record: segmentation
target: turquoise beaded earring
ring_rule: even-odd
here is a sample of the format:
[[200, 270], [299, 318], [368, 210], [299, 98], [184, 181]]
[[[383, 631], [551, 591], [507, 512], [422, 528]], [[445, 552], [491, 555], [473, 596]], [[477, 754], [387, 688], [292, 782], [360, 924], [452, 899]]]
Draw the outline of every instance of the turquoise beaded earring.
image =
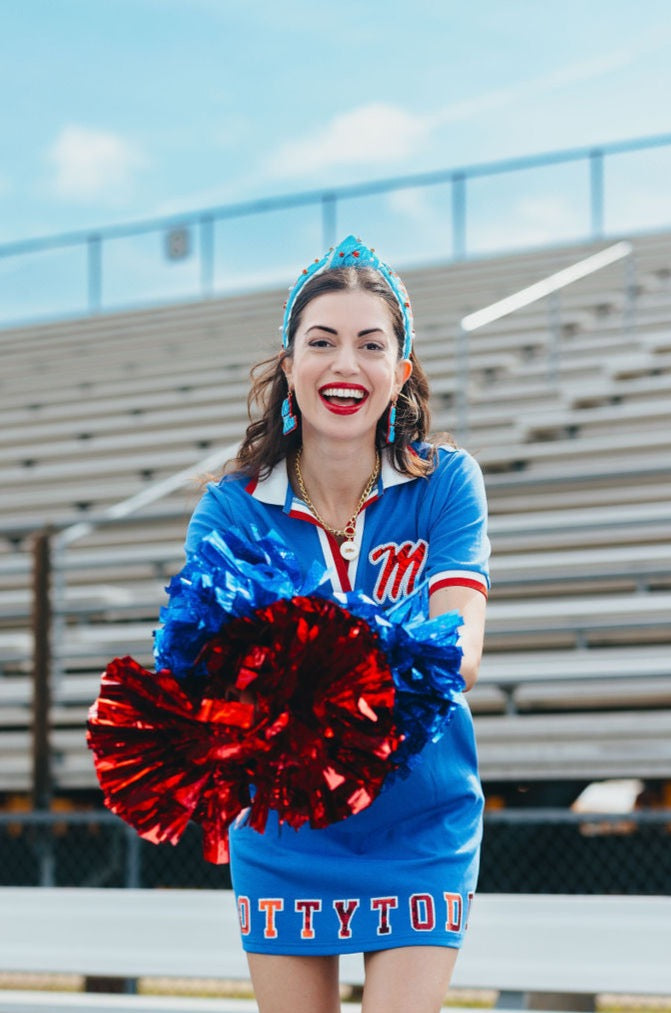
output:
[[294, 412], [293, 398], [291, 388], [282, 403], [281, 409], [283, 436], [292, 432], [297, 428], [298, 422], [297, 418]]
[[387, 444], [393, 444], [395, 440], [396, 405], [396, 401], [391, 402], [388, 410], [387, 431], [386, 440]]

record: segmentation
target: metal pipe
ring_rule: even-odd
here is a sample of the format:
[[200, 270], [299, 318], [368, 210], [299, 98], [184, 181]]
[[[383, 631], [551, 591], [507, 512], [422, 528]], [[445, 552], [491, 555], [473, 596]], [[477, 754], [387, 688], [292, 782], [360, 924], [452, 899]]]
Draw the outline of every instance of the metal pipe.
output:
[[547, 381], [554, 390], [559, 386], [559, 371], [561, 348], [561, 308], [559, 291], [555, 291], [548, 296], [548, 332], [547, 355]]
[[201, 294], [203, 298], [211, 298], [214, 291], [214, 217], [210, 214], [206, 213], [200, 216], [200, 260]]
[[598, 239], [602, 237], [604, 229], [604, 155], [602, 149], [596, 149], [590, 153], [589, 163], [590, 169], [590, 194], [591, 216], [591, 233], [593, 238]]
[[456, 351], [457, 378], [456, 407], [457, 431], [460, 443], [465, 445], [468, 438], [469, 416], [469, 335], [460, 324], [457, 332]]
[[623, 330], [624, 335], [630, 338], [634, 337], [636, 327], [637, 281], [637, 266], [635, 254], [633, 250], [624, 262], [624, 270], [625, 276], [624, 281]]
[[[368, 196], [400, 189], [424, 187], [449, 183], [459, 176], [469, 179], [505, 174], [527, 169], [590, 159], [595, 151], [594, 147], [582, 147], [482, 163], [477, 163], [429, 172], [375, 180], [366, 183], [345, 185], [327, 190], [337, 200], [355, 197]], [[202, 209], [182, 215], [141, 220], [96, 229], [94, 233], [102, 239], [122, 238], [141, 233], [161, 231], [181, 225], [190, 226], [203, 214], [210, 214], [213, 219], [232, 218], [319, 203], [324, 199], [325, 190], [313, 190]], [[75, 231], [51, 236], [44, 236], [0, 244], [0, 257], [40, 251], [61, 246], [85, 244], [91, 236], [91, 232]], [[671, 134], [662, 134], [637, 139], [601, 144], [598, 150], [604, 158], [611, 155], [671, 146]]]
[[[33, 684], [32, 719], [32, 809], [46, 814], [50, 811], [52, 792], [50, 725], [51, 628], [50, 582], [51, 578], [51, 529], [47, 528], [35, 537], [33, 549]], [[53, 836], [49, 826], [35, 827], [34, 842], [39, 864], [39, 878], [41, 886], [53, 886], [55, 875], [55, 859], [53, 847]]]
[[631, 254], [632, 248], [630, 243], [622, 241], [548, 276], [541, 280], [462, 318], [461, 325], [466, 331], [471, 331], [502, 318], [551, 294]]
[[452, 175], [452, 256], [455, 261], [464, 259], [466, 255], [466, 177], [464, 173], [459, 172]]
[[88, 303], [89, 313], [94, 314], [100, 312], [102, 305], [102, 238], [99, 233], [89, 235], [87, 239], [87, 263], [88, 285]]
[[50, 745], [50, 717], [51, 617], [50, 586], [51, 582], [51, 545], [52, 531], [46, 528], [35, 536], [33, 551], [33, 613], [32, 617], [33, 651], [32, 749], [32, 802], [34, 810], [49, 811], [52, 791]]

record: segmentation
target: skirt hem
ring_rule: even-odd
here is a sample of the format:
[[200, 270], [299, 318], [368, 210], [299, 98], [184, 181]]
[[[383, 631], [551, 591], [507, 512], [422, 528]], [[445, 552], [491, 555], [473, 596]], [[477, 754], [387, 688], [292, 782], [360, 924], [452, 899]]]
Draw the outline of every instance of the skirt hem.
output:
[[427, 946], [460, 949], [463, 942], [463, 934], [455, 934], [438, 938], [422, 938], [417, 935], [400, 937], [395, 935], [393, 940], [375, 939], [367, 946], [358, 941], [350, 947], [344, 946], [319, 946], [309, 949], [301, 945], [292, 946], [284, 944], [264, 947], [251, 943], [247, 945], [243, 942], [243, 950], [247, 953], [251, 953], [278, 956], [335, 956], [377, 952], [383, 950], [393, 949], [411, 946]]

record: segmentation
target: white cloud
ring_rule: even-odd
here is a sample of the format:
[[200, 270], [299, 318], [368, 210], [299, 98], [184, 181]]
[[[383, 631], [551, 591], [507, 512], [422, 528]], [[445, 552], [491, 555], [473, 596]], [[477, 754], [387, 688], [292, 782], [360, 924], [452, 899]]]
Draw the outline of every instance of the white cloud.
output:
[[562, 67], [535, 78], [523, 80], [509, 86], [496, 89], [471, 98], [449, 104], [426, 117], [426, 130], [433, 130], [450, 123], [467, 120], [479, 115], [512, 105], [531, 96], [553, 91], [568, 86], [606, 76], [627, 66], [634, 60], [631, 52], [620, 51]]
[[350, 164], [376, 165], [408, 156], [427, 129], [424, 122], [399, 107], [379, 102], [373, 102], [335, 116], [326, 126], [299, 140], [283, 145], [270, 160], [269, 167], [274, 175], [308, 175], [324, 169]]
[[627, 67], [641, 57], [661, 46], [660, 39], [647, 36], [633, 42], [629, 48], [593, 57], [550, 70], [534, 78], [529, 78], [470, 97], [453, 101], [419, 116], [398, 106], [380, 102], [371, 102], [335, 116], [327, 124], [304, 136], [282, 145], [265, 163], [269, 176], [286, 178], [305, 176], [344, 166], [371, 167], [380, 164], [386, 165], [420, 153], [431, 139], [431, 135], [452, 124], [470, 120], [517, 104], [528, 99], [592, 80], [607, 77]]
[[640, 229], [657, 229], [667, 226], [671, 221], [671, 196], [667, 185], [662, 181], [645, 181], [642, 187], [641, 181], [635, 180], [630, 182], [626, 192], [626, 199], [614, 200], [609, 201], [606, 206], [606, 225], [609, 231], [624, 231]]
[[578, 239], [585, 236], [589, 222], [581, 216], [570, 196], [552, 195], [532, 195], [522, 197], [496, 210], [485, 223], [476, 221], [469, 230], [469, 244], [471, 250], [490, 251], [503, 249], [532, 247], [566, 239]]
[[424, 226], [431, 223], [435, 218], [436, 212], [429, 199], [429, 192], [425, 189], [413, 188], [391, 191], [387, 196], [388, 205], [391, 212], [400, 215], [416, 224]]
[[131, 186], [135, 172], [145, 167], [147, 163], [145, 157], [136, 147], [121, 136], [111, 132], [72, 124], [64, 127], [48, 153], [48, 159], [55, 170], [54, 187], [57, 193], [66, 198], [80, 201], [107, 196], [113, 204], [127, 194]]

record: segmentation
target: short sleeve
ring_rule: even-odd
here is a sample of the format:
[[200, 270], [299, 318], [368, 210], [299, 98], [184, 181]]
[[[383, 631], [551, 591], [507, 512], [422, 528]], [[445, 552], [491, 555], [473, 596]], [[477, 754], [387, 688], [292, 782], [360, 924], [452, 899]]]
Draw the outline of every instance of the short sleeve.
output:
[[442, 447], [439, 451], [439, 464], [428, 480], [429, 484], [424, 505], [427, 515], [422, 518], [424, 528], [428, 533], [429, 546], [427, 574], [430, 593], [449, 586], [473, 587], [487, 596], [490, 585], [489, 570], [490, 543], [487, 533], [487, 503], [483, 477], [479, 466], [472, 456], [463, 450]]
[[194, 511], [188, 525], [184, 548], [187, 558], [193, 553], [204, 537], [213, 531], [225, 531], [235, 524], [234, 517], [234, 508], [226, 480], [219, 483], [210, 483]]

